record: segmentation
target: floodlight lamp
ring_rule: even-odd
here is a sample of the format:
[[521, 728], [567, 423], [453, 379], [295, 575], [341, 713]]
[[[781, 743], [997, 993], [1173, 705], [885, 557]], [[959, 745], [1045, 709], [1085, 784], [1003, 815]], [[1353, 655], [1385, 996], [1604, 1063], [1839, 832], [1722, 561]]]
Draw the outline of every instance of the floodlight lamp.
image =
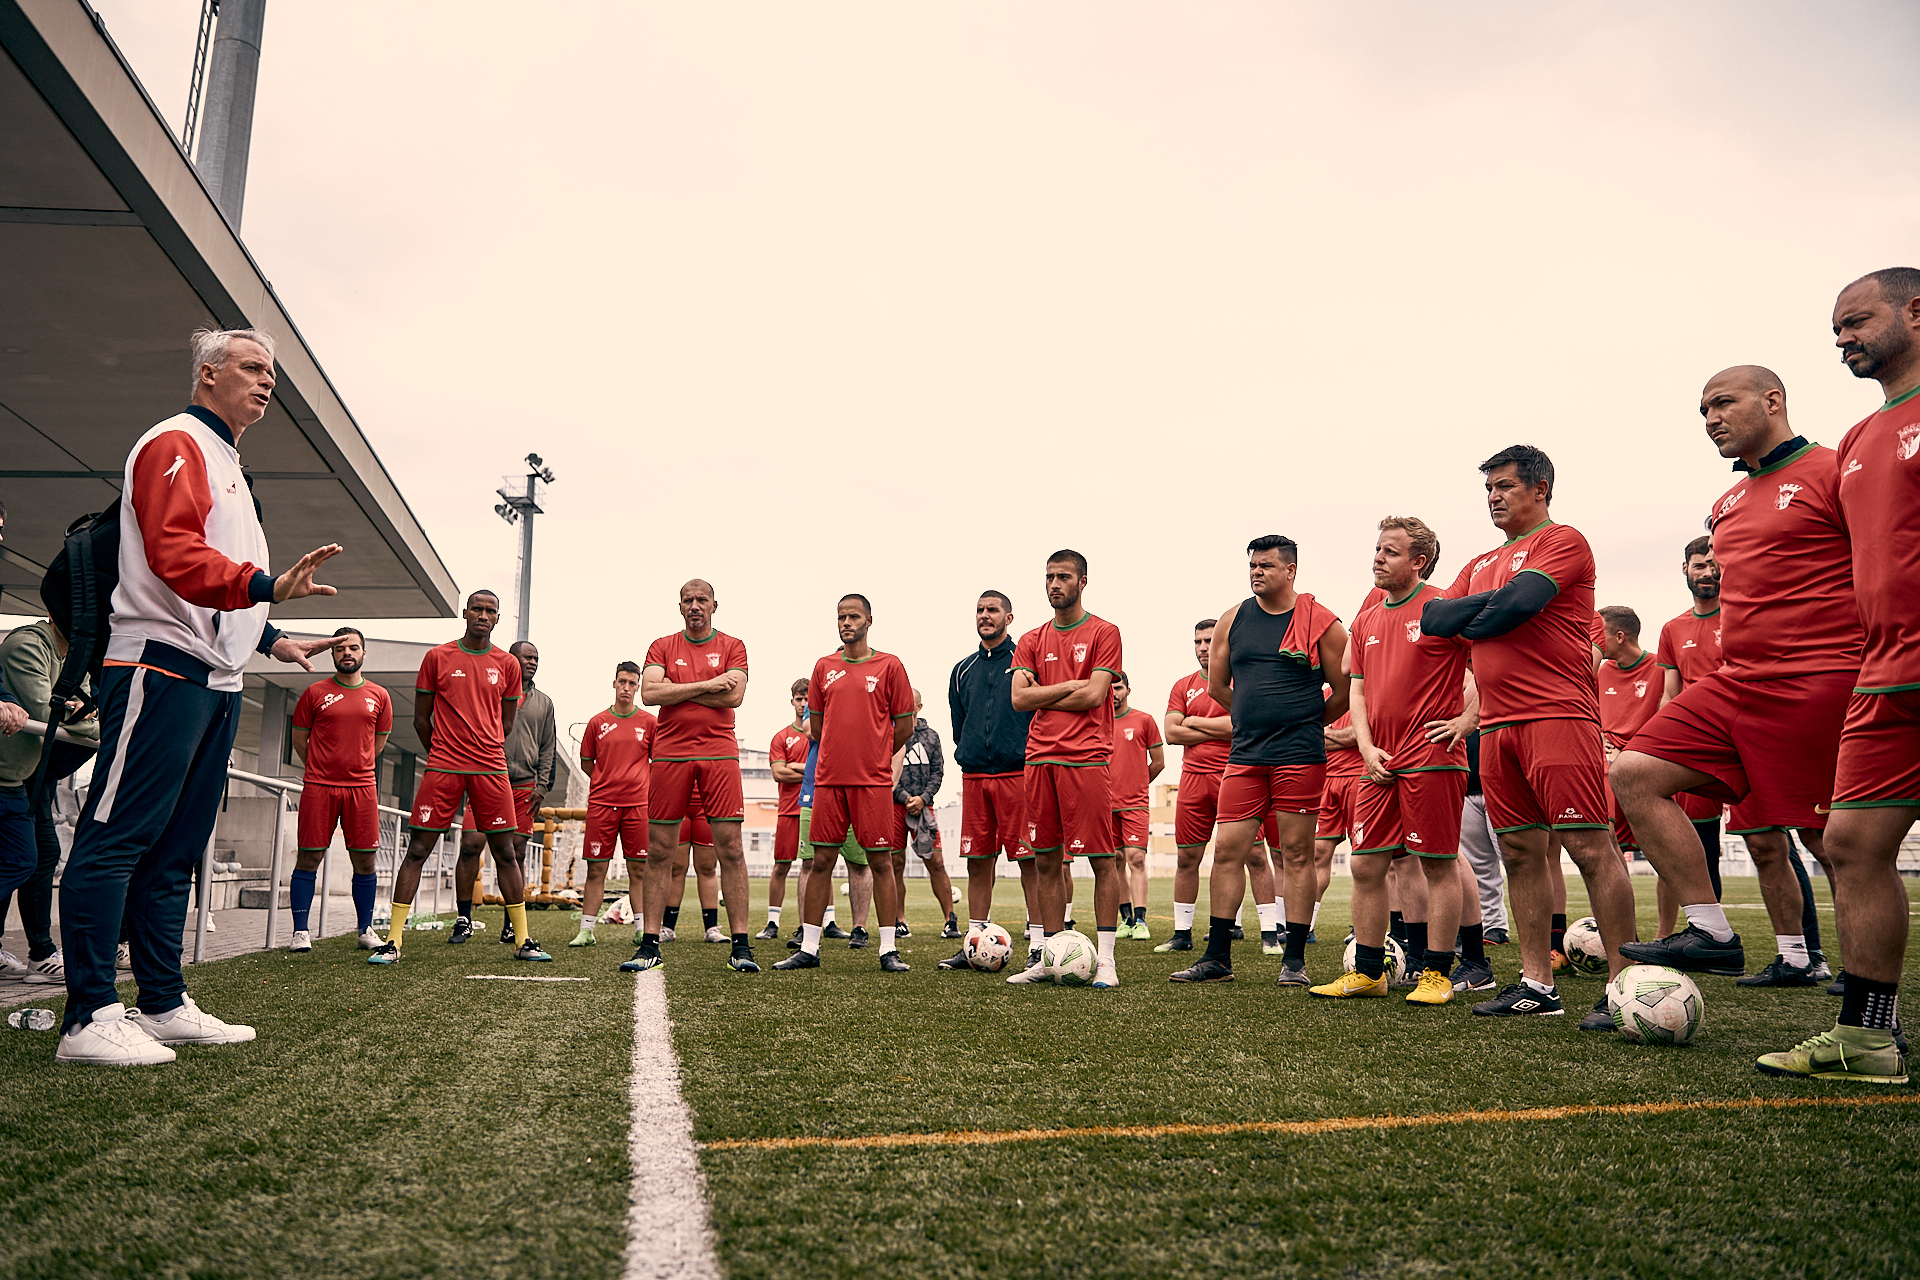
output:
[[543, 459], [536, 453], [529, 453], [525, 459], [529, 466], [537, 472], [543, 465]]
[[517, 523], [520, 514], [517, 509], [505, 503], [497, 503], [493, 508], [496, 514], [510, 525]]

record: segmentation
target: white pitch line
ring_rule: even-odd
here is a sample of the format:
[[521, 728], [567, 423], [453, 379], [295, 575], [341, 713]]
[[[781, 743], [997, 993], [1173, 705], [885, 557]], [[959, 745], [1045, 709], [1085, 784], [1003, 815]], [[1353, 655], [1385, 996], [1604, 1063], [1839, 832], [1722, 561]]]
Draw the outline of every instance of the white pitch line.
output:
[[471, 974], [466, 976], [467, 980], [489, 980], [556, 983], [569, 982], [587, 982], [591, 979], [584, 977], [552, 977], [525, 975]]
[[679, 1090], [679, 1067], [673, 1049], [662, 974], [658, 970], [638, 975], [635, 982], [634, 1046], [632, 1062], [630, 1160], [632, 1175], [625, 1280], [722, 1280], [714, 1252], [705, 1185], [692, 1138], [691, 1117]]

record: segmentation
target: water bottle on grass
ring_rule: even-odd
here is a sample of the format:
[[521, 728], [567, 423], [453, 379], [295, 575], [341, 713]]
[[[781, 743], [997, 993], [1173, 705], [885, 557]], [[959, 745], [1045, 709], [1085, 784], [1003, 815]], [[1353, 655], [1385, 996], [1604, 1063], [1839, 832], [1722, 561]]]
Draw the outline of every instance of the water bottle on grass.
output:
[[7, 1019], [8, 1026], [15, 1029], [37, 1031], [50, 1031], [55, 1027], [56, 1017], [52, 1010], [43, 1008], [26, 1008], [9, 1012]]

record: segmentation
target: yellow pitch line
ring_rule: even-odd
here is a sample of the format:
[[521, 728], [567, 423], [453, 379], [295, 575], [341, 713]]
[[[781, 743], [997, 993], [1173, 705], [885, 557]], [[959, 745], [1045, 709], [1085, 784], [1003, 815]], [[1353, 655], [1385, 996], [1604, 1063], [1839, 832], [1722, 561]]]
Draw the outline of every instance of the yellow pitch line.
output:
[[1264, 1121], [1206, 1124], [1175, 1124], [889, 1134], [843, 1137], [812, 1136], [752, 1139], [724, 1139], [702, 1144], [709, 1151], [986, 1145], [1081, 1138], [1150, 1138], [1235, 1135], [1252, 1133], [1306, 1136], [1345, 1131], [1401, 1129], [1453, 1124], [1498, 1123], [1558, 1120], [1589, 1116], [1640, 1117], [1695, 1111], [1816, 1107], [1864, 1107], [1920, 1103], [1920, 1092], [1862, 1097], [1762, 1098], [1632, 1104], [1587, 1104], [1512, 1110], [1477, 1110], [1411, 1115], [1358, 1116], [1304, 1121]]

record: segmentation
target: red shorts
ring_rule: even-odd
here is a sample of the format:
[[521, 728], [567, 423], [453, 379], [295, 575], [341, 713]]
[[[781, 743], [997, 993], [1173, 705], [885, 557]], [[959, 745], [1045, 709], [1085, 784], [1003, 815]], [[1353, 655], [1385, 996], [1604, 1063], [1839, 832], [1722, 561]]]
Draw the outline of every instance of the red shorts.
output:
[[774, 851], [775, 862], [788, 863], [795, 861], [799, 852], [799, 841], [800, 819], [798, 814], [784, 815], [777, 815]]
[[647, 808], [652, 822], [679, 823], [691, 816], [717, 821], [744, 821], [744, 803], [740, 767], [737, 759], [722, 760], [676, 760], [654, 761], [650, 770]]
[[1325, 764], [1285, 766], [1241, 765], [1229, 763], [1221, 782], [1218, 804], [1218, 820], [1221, 824], [1261, 819], [1281, 813], [1318, 814], [1325, 789]]
[[1733, 805], [1728, 832], [1753, 832], [1777, 827], [1824, 828], [1838, 761], [1841, 733], [1856, 672], [1835, 672], [1751, 681], [1736, 680], [1718, 671], [1691, 684], [1635, 734], [1629, 749], [1705, 773], [1717, 782], [1695, 789], [1699, 796]]
[[[524, 788], [511, 787], [516, 833], [531, 837], [533, 826], [532, 807], [535, 789], [530, 785]], [[461, 825], [464, 831], [478, 831], [471, 805], [464, 812]]]
[[1396, 857], [1407, 854], [1444, 859], [1457, 857], [1467, 783], [1467, 771], [1455, 769], [1432, 769], [1396, 774], [1391, 785], [1380, 785], [1364, 777], [1355, 779], [1352, 803], [1354, 817], [1351, 832], [1354, 853], [1389, 853]]
[[1315, 836], [1315, 840], [1330, 839], [1337, 843], [1348, 839], [1354, 824], [1354, 786], [1364, 775], [1343, 775], [1326, 777]]
[[1721, 802], [1689, 793], [1683, 793], [1674, 797], [1691, 822], [1717, 821], [1721, 818], [1723, 806]]
[[347, 849], [354, 851], [371, 851], [378, 847], [379, 839], [378, 795], [376, 786], [343, 787], [308, 782], [300, 795], [297, 822], [297, 849], [304, 851], [324, 850], [330, 846], [336, 825], [341, 828]]
[[1920, 690], [1901, 690], [1889, 693], [1852, 694], [1848, 703], [1831, 808], [1920, 806]]
[[516, 812], [512, 790], [505, 774], [465, 774], [426, 769], [417, 790], [410, 824], [413, 829], [442, 832], [453, 829], [463, 800], [467, 802], [477, 824], [475, 829], [488, 832], [513, 830]]
[[1203, 846], [1211, 841], [1218, 814], [1218, 803], [1222, 774], [1183, 770], [1176, 795], [1175, 843], [1180, 848]]
[[1113, 854], [1113, 827], [1109, 770], [1096, 766], [1077, 767], [1046, 763], [1031, 763], [1026, 767], [1025, 842], [1035, 852], [1058, 852], [1066, 856], [1101, 857]]
[[863, 851], [876, 852], [900, 847], [893, 843], [895, 809], [891, 786], [840, 786], [815, 784], [809, 840], [817, 848], [825, 847], [837, 852], [844, 843], [850, 826]]
[[1014, 862], [1033, 856], [1019, 836], [1025, 805], [1025, 773], [993, 775], [963, 774], [961, 854], [963, 858], [994, 858], [1004, 852]]
[[1560, 829], [1607, 828], [1610, 824], [1610, 801], [1605, 782], [1605, 761], [1598, 722], [1572, 719], [1546, 719], [1506, 724], [1481, 736], [1481, 773], [1489, 823], [1498, 833], [1533, 828]]
[[683, 820], [677, 838], [678, 844], [713, 848], [714, 840], [709, 819], [695, 814]]
[[627, 860], [645, 860], [648, 850], [648, 811], [644, 805], [618, 806], [594, 804], [590, 802], [585, 827], [585, 859], [590, 860], [609, 860], [614, 856], [616, 839]]
[[1116, 848], [1144, 848], [1148, 846], [1150, 829], [1150, 814], [1148, 809], [1115, 810], [1112, 815], [1114, 831], [1113, 838]]

